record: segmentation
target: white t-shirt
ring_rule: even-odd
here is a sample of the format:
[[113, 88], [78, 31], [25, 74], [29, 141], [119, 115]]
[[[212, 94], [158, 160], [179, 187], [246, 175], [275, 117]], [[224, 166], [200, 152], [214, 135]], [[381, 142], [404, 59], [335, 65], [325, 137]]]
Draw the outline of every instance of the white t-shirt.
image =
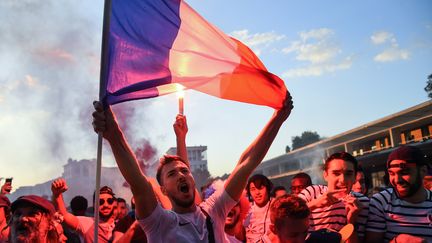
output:
[[247, 242], [256, 242], [260, 240], [264, 240], [266, 234], [269, 230], [270, 223], [271, 225], [269, 208], [271, 203], [270, 199], [269, 202], [263, 207], [258, 207], [255, 203], [251, 206], [243, 224], [245, 226]]
[[228, 243], [242, 243], [242, 241], [238, 240], [236, 237], [225, 233], [227, 240]]
[[[81, 240], [81, 242], [90, 243], [94, 242], [94, 218], [90, 217], [81, 216], [77, 216], [79, 223], [78, 227], [77, 227], [76, 231], [79, 235]], [[98, 242], [109, 242], [109, 240], [111, 240], [113, 230], [115, 225], [113, 220], [113, 222], [112, 223], [102, 222], [99, 223], [98, 234]]]
[[[206, 218], [201, 209], [197, 207], [195, 211], [191, 213], [179, 214], [169, 210], [164, 209], [158, 204], [153, 212], [148, 217], [138, 220], [147, 237], [148, 243], [158, 243], [162, 242], [173, 243], [208, 242], [208, 231], [206, 225]], [[211, 218], [215, 240], [215, 242], [227, 242], [224, 231], [225, 219], [228, 213], [237, 202], [230, 197], [225, 190], [217, 191], [205, 201], [198, 205], [207, 212]]]
[[384, 242], [388, 242], [396, 236], [400, 234], [408, 234], [425, 238], [428, 242], [432, 242], [432, 191], [427, 190], [427, 199], [420, 203], [410, 203], [398, 197], [393, 188], [388, 188], [372, 196], [370, 203], [370, 207], [368, 221], [366, 228], [366, 231], [385, 233], [384, 238]]

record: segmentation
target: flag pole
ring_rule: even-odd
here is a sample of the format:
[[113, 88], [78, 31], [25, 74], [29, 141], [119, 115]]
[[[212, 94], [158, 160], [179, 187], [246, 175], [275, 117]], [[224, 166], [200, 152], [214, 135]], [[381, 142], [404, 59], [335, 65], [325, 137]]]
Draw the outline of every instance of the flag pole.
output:
[[[106, 87], [106, 83], [108, 63], [109, 37], [110, 22], [111, 8], [111, 0], [105, 0], [104, 4], [103, 23], [102, 38], [101, 57], [100, 78], [99, 97], [99, 101], [102, 101], [104, 108], [106, 107], [105, 100], [104, 101]], [[99, 200], [100, 196], [101, 170], [102, 158], [102, 142], [103, 138], [102, 136], [102, 132], [98, 132], [97, 155], [96, 178], [95, 198], [94, 207], [94, 242], [98, 243], [99, 208], [100, 206]]]

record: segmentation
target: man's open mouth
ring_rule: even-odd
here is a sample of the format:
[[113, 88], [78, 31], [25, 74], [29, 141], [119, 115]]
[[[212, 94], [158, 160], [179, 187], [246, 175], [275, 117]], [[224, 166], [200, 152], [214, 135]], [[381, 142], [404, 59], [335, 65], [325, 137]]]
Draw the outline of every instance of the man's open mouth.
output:
[[187, 183], [181, 183], [179, 187], [179, 190], [184, 193], [188, 193], [189, 191], [189, 187]]
[[29, 231], [29, 227], [25, 225], [22, 225], [22, 224], [17, 227], [17, 232], [22, 233]]

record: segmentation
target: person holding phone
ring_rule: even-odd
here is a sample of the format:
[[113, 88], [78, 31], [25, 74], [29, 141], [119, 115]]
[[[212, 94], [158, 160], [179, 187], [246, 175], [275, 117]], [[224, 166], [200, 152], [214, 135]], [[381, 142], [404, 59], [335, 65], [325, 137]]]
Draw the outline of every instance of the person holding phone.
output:
[[12, 189], [12, 179], [14, 178], [6, 178], [5, 183], [6, 184], [3, 184], [1, 188], [1, 192], [0, 194], [3, 195], [10, 194], [10, 193]]

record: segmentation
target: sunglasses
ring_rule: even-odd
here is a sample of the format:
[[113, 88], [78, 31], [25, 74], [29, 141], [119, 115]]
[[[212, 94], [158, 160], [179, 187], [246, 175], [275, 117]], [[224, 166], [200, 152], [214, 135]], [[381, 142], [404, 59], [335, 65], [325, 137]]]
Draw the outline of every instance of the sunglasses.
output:
[[105, 201], [110, 205], [112, 205], [114, 202], [114, 198], [107, 198], [109, 199], [104, 200], [106, 199], [99, 199], [99, 204], [102, 205], [106, 202]]

